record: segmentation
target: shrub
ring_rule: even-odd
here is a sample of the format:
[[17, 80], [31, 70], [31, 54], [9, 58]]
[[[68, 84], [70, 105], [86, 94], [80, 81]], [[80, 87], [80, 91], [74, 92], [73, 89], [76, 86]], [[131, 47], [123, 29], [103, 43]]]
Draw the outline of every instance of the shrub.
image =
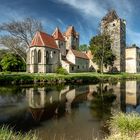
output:
[[11, 72], [16, 71], [20, 71], [20, 70], [24, 71], [26, 66], [24, 62], [22, 61], [20, 57], [12, 53], [9, 53], [5, 54], [0, 62], [1, 67], [3, 71], [13, 71]]
[[101, 73], [100, 69], [97, 69], [97, 73]]
[[127, 113], [129, 114], [122, 113], [118, 113], [114, 115], [113, 116], [111, 119], [110, 123], [110, 127], [112, 131], [112, 132], [116, 132], [121, 134], [122, 135], [128, 135], [130, 137], [138, 137], [138, 135], [140, 132], [140, 115], [138, 113], [132, 112], [134, 113]]
[[61, 74], [66, 75], [68, 74], [67, 70], [61, 67], [58, 67], [56, 71], [57, 74]]

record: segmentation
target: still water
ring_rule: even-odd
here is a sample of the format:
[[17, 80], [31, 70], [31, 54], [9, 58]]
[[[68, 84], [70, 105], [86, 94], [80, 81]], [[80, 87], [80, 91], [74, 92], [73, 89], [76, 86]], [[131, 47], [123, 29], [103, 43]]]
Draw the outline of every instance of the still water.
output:
[[32, 86], [28, 85], [24, 86], [7, 87], [1, 86], [0, 89], [0, 125], [8, 125], [14, 128], [15, 131], [27, 132], [31, 130], [36, 132], [39, 136], [41, 140], [63, 140], [61, 139], [69, 140], [73, 140], [77, 139], [84, 140], [90, 140], [94, 138], [102, 139], [109, 131], [106, 123], [109, 119], [111, 115], [114, 111], [120, 111], [127, 112], [136, 111], [140, 113], [140, 81], [123, 81], [116, 83], [101, 83], [93, 85], [82, 85], [48, 86]]

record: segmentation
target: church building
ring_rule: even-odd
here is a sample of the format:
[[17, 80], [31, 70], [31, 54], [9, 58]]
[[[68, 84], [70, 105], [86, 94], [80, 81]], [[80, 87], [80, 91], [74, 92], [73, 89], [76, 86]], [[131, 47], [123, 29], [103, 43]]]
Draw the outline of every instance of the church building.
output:
[[55, 73], [57, 68], [60, 66], [61, 66], [66, 69], [69, 73], [74, 72], [80, 72], [89, 71], [89, 66], [90, 60], [87, 54], [82, 52], [78, 51], [79, 43], [79, 34], [75, 31], [74, 26], [69, 26], [66, 31], [65, 33], [62, 33], [58, 27], [55, 30], [52, 35], [50, 35], [46, 33], [38, 31], [35, 35], [31, 43], [31, 44], [27, 53], [27, 71], [31, 73]]

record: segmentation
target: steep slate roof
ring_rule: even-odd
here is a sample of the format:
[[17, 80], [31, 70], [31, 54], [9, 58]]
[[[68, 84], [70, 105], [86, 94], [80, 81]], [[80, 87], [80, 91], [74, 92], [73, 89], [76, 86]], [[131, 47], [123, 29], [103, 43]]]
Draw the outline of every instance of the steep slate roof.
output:
[[65, 40], [59, 28], [57, 27], [52, 35], [56, 41], [57, 40], [65, 41]]
[[85, 59], [89, 59], [87, 55], [86, 54], [76, 50], [71, 49], [71, 50], [76, 57]]
[[111, 22], [115, 19], [119, 19], [119, 18], [115, 10], [110, 10], [103, 18], [102, 20], [108, 22], [108, 23]]
[[70, 26], [66, 29], [68, 30], [63, 34], [68, 37], [72, 35], [76, 36], [78, 33], [77, 34], [74, 28], [74, 26]]
[[46, 46], [46, 47], [58, 49], [58, 47], [53, 37], [52, 36], [47, 34], [43, 32], [39, 32], [39, 30], [35, 35], [32, 41], [30, 46], [32, 47], [33, 46], [43, 47]]

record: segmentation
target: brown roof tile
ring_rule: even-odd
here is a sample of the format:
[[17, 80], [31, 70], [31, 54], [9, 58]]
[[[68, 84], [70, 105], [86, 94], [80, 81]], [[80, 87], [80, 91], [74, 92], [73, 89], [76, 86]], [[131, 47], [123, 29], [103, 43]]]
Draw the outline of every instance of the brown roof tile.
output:
[[65, 40], [59, 28], [57, 27], [52, 35], [56, 41], [57, 40], [65, 41]]
[[83, 53], [79, 51], [71, 49], [73, 53], [76, 57], [85, 59], [89, 59], [87, 55], [85, 54], [87, 53]]
[[66, 29], [68, 30], [64, 33], [66, 35], [64, 36], [68, 36], [67, 37], [72, 35], [76, 36], [78, 33], [77, 34], [74, 28], [74, 26], [70, 26]]
[[46, 47], [58, 49], [58, 47], [56, 43], [55, 42], [54, 38], [50, 35], [47, 34], [43, 32], [39, 32], [39, 30], [35, 35], [32, 41], [30, 46], [32, 47], [33, 46], [38, 46], [39, 47], [46, 46]]

